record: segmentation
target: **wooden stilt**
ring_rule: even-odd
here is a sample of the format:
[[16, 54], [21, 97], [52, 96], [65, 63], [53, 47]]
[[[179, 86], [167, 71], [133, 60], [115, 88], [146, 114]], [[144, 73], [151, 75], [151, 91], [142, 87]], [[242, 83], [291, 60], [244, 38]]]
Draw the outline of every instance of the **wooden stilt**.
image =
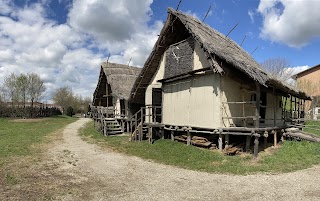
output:
[[251, 137], [251, 136], [246, 136], [246, 151], [247, 153], [250, 149]]
[[148, 132], [149, 142], [151, 145], [152, 141], [152, 127], [150, 126], [148, 126]]
[[229, 134], [225, 135], [225, 149], [227, 149], [229, 145], [229, 135], [227, 135]]
[[174, 141], [174, 131], [172, 129], [171, 134], [171, 140]]
[[274, 131], [274, 145], [276, 148], [277, 142], [277, 131]]
[[220, 152], [221, 151], [222, 151], [223, 144], [222, 143], [222, 134], [219, 134], [218, 144]]
[[187, 131], [187, 145], [190, 145], [191, 143], [191, 136], [189, 131]]
[[107, 130], [106, 121], [104, 123], [104, 128], [103, 126], [104, 131], [104, 135], [107, 136], [108, 136]]
[[161, 128], [160, 130], [161, 134], [161, 138], [164, 139], [165, 139], [164, 131], [165, 130]]
[[254, 145], [254, 157], [257, 158], [258, 156], [259, 143], [259, 139], [258, 135], [255, 136]]
[[268, 135], [268, 131], [265, 131], [264, 134], [264, 149], [268, 148], [267, 147], [267, 141]]

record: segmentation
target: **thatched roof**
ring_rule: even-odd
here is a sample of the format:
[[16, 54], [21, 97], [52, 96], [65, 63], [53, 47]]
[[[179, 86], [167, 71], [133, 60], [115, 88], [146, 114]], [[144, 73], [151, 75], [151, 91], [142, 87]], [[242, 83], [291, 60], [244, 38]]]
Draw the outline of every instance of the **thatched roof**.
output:
[[99, 80], [95, 91], [93, 95], [94, 97], [94, 105], [96, 105], [97, 99], [103, 97], [106, 93], [106, 86], [107, 82], [110, 85], [111, 89], [112, 96], [114, 96], [118, 97], [122, 99], [128, 100], [130, 95], [131, 90], [134, 83], [141, 70], [141, 68], [126, 65], [107, 62], [103, 62], [101, 66], [100, 74], [99, 76]]
[[273, 87], [277, 86], [282, 90], [286, 89], [285, 93], [290, 93], [297, 96], [301, 96], [301, 98], [307, 98], [306, 95], [291, 88], [284, 84], [280, 81], [275, 79], [268, 75], [254, 59], [250, 55], [231, 39], [222, 34], [195, 18], [178, 11], [168, 8], [168, 17], [166, 22], [154, 47], [132, 89], [131, 100], [132, 102], [143, 103], [144, 99], [145, 89], [150, 82], [159, 65], [161, 58], [161, 56], [169, 46], [173, 44], [191, 37], [198, 43], [204, 52], [213, 71], [222, 75], [231, 71], [238, 71], [242, 73], [250, 79], [258, 82], [267, 88], [270, 83]]

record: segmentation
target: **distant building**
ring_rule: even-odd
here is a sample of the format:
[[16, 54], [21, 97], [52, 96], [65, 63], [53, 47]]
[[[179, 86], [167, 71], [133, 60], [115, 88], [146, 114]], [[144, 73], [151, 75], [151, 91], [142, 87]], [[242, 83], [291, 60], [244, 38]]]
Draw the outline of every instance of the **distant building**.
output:
[[299, 88], [300, 89], [304, 91], [309, 95], [313, 97], [313, 101], [310, 101], [306, 103], [306, 111], [314, 117], [312, 118], [316, 118], [318, 113], [316, 109], [315, 108], [320, 106], [320, 100], [319, 102], [320, 96], [320, 64], [317, 65], [301, 72], [293, 76], [293, 79], [295, 79]]

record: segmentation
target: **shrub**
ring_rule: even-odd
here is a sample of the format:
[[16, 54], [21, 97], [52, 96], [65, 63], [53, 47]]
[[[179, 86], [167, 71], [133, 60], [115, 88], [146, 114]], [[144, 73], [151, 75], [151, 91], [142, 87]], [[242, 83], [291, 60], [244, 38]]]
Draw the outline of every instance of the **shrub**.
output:
[[74, 112], [72, 107], [70, 105], [67, 109], [66, 115], [72, 117], [73, 114], [74, 116]]

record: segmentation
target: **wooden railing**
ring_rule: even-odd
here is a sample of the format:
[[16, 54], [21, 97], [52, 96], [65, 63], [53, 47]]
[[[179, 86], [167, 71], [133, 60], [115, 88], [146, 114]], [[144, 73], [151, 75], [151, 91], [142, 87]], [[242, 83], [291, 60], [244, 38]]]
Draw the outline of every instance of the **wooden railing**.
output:
[[144, 123], [156, 124], [160, 124], [162, 120], [162, 107], [160, 106], [147, 106], [145, 107], [141, 107], [139, 111], [138, 111], [128, 119], [129, 125], [130, 123], [130, 128], [129, 132], [132, 133], [133, 137], [132, 141], [133, 140], [136, 141], [138, 135], [138, 140], [142, 142], [142, 138], [143, 128]]

